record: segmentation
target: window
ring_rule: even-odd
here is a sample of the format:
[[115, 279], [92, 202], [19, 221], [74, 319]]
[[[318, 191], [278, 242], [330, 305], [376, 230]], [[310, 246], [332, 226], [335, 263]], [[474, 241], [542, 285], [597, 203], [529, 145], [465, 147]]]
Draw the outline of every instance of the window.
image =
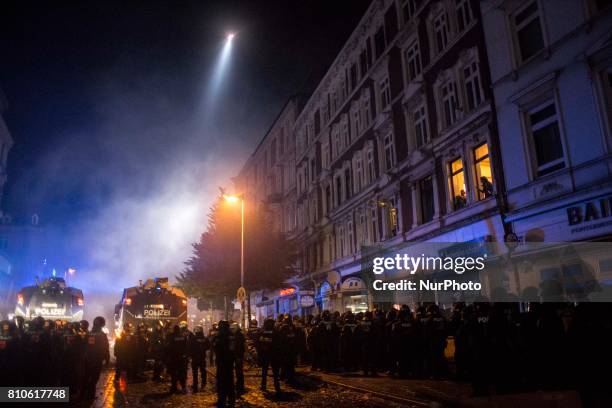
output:
[[425, 102], [413, 111], [413, 117], [415, 136], [415, 142], [417, 149], [429, 142], [428, 127], [428, 120], [425, 109]]
[[469, 25], [472, 20], [472, 15], [469, 3], [469, 0], [456, 0], [456, 7], [457, 17], [458, 31], [461, 32]]
[[432, 176], [429, 176], [419, 181], [418, 186], [419, 186], [421, 214], [421, 222], [426, 223], [433, 220], [434, 210], [435, 212], [434, 204], [433, 183]]
[[310, 161], [310, 179], [311, 181], [315, 181], [317, 174], [316, 163], [316, 159], [314, 158], [313, 157]]
[[361, 245], [366, 245], [368, 238], [368, 232], [366, 220], [366, 217], [363, 211], [360, 210], [359, 215], [359, 223], [360, 237], [360, 241]]
[[344, 114], [342, 120], [341, 126], [342, 136], [342, 140], [343, 146], [344, 148], [349, 147], [351, 143], [349, 129], [348, 122], [348, 118], [346, 114]]
[[343, 192], [342, 189], [342, 181], [341, 177], [336, 177], [335, 181], [336, 183], [336, 206], [339, 206], [342, 201]]
[[461, 158], [457, 158], [450, 163], [451, 191], [451, 195], [452, 199], [453, 209], [456, 210], [463, 208], [467, 205], [467, 200], [464, 169], [463, 166], [463, 162]]
[[438, 53], [442, 52], [446, 47], [448, 43], [448, 36], [449, 38], [447, 17], [445, 12], [443, 12], [434, 19], [434, 27], [435, 43], [436, 49]]
[[403, 14], [404, 22], [408, 22], [409, 20], [415, 16], [416, 11], [418, 7], [418, 1], [420, 0], [404, 0], [402, 6], [402, 10]]
[[477, 195], [479, 200], [487, 198], [493, 195], [493, 182], [491, 166], [488, 147], [487, 143], [484, 143], [474, 149], [474, 154], [476, 182], [478, 194]]
[[360, 135], [362, 126], [361, 125], [361, 114], [358, 108], [357, 109], [353, 109], [352, 113], [353, 131], [353, 135], [355, 138]]
[[473, 61], [466, 66], [463, 70], [464, 82], [467, 101], [468, 108], [469, 112], [473, 110], [481, 104], [483, 99], [481, 90], [478, 66], [477, 62]]
[[333, 153], [334, 157], [340, 156], [339, 155], [341, 151], [340, 137], [339, 130], [337, 126], [334, 126], [332, 129], [333, 149]]
[[348, 199], [350, 198], [352, 194], [351, 188], [352, 186], [351, 173], [350, 167], [349, 167], [345, 169], [344, 173], [345, 181], [344, 185], [345, 189], [345, 198]]
[[395, 162], [395, 156], [393, 136], [390, 132], [383, 140], [384, 147], [385, 169], [388, 170], [394, 166]]
[[363, 110], [364, 128], [365, 128], [370, 125], [372, 116], [370, 100], [370, 94], [368, 90], [363, 99]]
[[377, 31], [375, 34], [374, 38], [375, 52], [376, 59], [380, 58], [382, 55], [384, 51], [386, 46], [384, 33], [383, 26], [381, 26]]
[[366, 153], [367, 165], [367, 169], [368, 183], [372, 183], [376, 178], [375, 166], [374, 161], [374, 156], [373, 151], [372, 149], [368, 149]]
[[322, 150], [323, 151], [322, 155], [323, 167], [327, 169], [328, 168], [329, 168], [331, 162], [330, 147], [329, 143], [324, 144]]
[[450, 80], [443, 84], [440, 88], [441, 100], [442, 104], [442, 108], [444, 116], [444, 125], [447, 127], [452, 125], [457, 119], [457, 109], [458, 105], [457, 101], [456, 84], [454, 80]]
[[513, 20], [515, 31], [516, 41], [520, 62], [527, 60], [539, 51], [544, 48], [544, 42], [543, 35], [537, 1], [534, 1], [519, 10], [513, 15]]
[[340, 256], [340, 257], [344, 257], [345, 253], [344, 252], [345, 236], [344, 231], [344, 227], [340, 226], [338, 230], [338, 238], [339, 236], [338, 243], [338, 247], [339, 245], [338, 252]]
[[535, 152], [535, 156], [537, 168], [537, 176], [541, 176], [555, 171], [565, 167], [565, 163], [561, 138], [557, 114], [555, 105], [552, 101], [542, 107], [538, 107], [528, 113], [528, 122]]
[[348, 231], [347, 235], [348, 241], [347, 249], [349, 254], [355, 253], [354, 248], [354, 239], [353, 226], [353, 222], [349, 221], [347, 225], [347, 229]]
[[405, 56], [406, 60], [406, 64], [408, 77], [408, 81], [413, 81], [421, 72], [421, 62], [420, 55], [419, 44], [416, 39], [406, 50]]
[[357, 86], [358, 80], [358, 74], [357, 67], [356, 63], [353, 63], [350, 68], [350, 77], [349, 75], [350, 81], [350, 89], [352, 90]]
[[384, 110], [389, 104], [391, 100], [391, 96], [389, 82], [389, 77], [387, 76], [382, 80], [380, 81], [379, 86], [380, 94], [381, 110]]
[[355, 159], [354, 183], [354, 191], [358, 193], [361, 189], [363, 185], [363, 166], [361, 154], [359, 153]]
[[371, 234], [369, 234], [371, 237], [371, 242], [377, 242], [379, 238], [378, 225], [378, 213], [377, 208], [371, 208], [370, 212], [371, 230]]
[[332, 195], [331, 186], [328, 184], [325, 188], [325, 196], [326, 212], [328, 213], [331, 211], [332, 207]]

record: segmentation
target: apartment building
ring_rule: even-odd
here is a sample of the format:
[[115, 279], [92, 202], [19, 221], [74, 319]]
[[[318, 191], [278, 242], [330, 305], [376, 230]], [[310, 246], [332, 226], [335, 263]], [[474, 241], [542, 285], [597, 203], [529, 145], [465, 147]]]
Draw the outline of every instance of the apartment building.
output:
[[[295, 286], [312, 288], [316, 294], [316, 308], [360, 311], [379, 302], [368, 289], [367, 280], [372, 270], [363, 266], [362, 250], [375, 245], [378, 249], [406, 247], [417, 241], [454, 242], [503, 240], [505, 232], [500, 212], [504, 203], [500, 191], [503, 184], [495, 118], [479, 2], [465, 0], [417, 1], [376, 0], [371, 5], [297, 118], [294, 128], [296, 142], [296, 236], [302, 247], [300, 275], [294, 279]], [[394, 299], [399, 303], [408, 299]]]

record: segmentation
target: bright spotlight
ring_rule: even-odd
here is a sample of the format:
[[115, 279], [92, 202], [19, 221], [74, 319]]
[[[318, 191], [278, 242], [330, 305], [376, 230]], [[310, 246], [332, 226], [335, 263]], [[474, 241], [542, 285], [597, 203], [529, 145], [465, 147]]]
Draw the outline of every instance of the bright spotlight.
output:
[[230, 41], [232, 41], [235, 36], [235, 33], [229, 33], [227, 36], [227, 40]]

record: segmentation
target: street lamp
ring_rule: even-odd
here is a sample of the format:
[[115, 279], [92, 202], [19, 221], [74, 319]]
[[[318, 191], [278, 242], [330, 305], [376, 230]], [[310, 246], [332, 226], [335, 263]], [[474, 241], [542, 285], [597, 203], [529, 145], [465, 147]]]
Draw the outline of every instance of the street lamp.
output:
[[[240, 200], [241, 206], [241, 243], [240, 248], [240, 287], [244, 289], [244, 205], [244, 195], [233, 195], [223, 194], [223, 198], [230, 203], [234, 203]], [[244, 330], [245, 326], [244, 320], [245, 316], [244, 308], [245, 310], [244, 298], [241, 302], [242, 326]]]

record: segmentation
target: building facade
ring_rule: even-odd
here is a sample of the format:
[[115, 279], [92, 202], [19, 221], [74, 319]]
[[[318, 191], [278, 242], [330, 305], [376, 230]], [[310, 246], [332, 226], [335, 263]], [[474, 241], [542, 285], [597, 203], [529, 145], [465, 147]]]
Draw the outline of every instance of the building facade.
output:
[[[276, 296], [281, 303], [273, 307], [277, 314], [287, 304], [293, 312], [308, 313], [323, 309], [360, 311], [381, 303], [404, 303], [411, 299], [377, 299], [369, 289], [368, 280], [372, 272], [364, 263], [366, 253], [391, 249], [400, 251], [416, 242], [502, 242], [506, 231], [502, 216], [506, 204], [493, 95], [481, 14], [481, 2], [476, 0], [374, 0], [304, 106], [296, 110], [293, 126], [274, 125], [269, 134], [278, 128], [286, 129], [293, 144], [288, 164], [293, 165], [294, 183], [286, 186], [291, 193], [260, 197], [267, 188], [257, 176], [265, 157], [280, 157], [278, 153], [269, 153], [274, 137], [266, 136], [241, 173], [238, 189], [247, 192], [248, 199], [269, 204], [276, 209], [288, 235], [299, 243], [300, 253], [297, 275], [287, 283], [296, 291], [282, 290], [286, 297]], [[315, 295], [300, 301], [299, 292]]]
[[612, 195], [611, 158], [612, 137], [610, 127], [612, 116], [612, 5], [609, 1], [585, 0], [561, 1], [550, 0], [504, 1], [498, 0], [483, 5], [484, 27], [497, 114], [508, 203], [507, 221], [520, 239], [527, 242], [549, 242], [599, 240], [610, 240], [612, 229], [612, 213], [609, 199]]
[[[454, 242], [503, 240], [505, 232], [501, 214], [504, 204], [496, 125], [479, 1], [374, 1], [300, 114], [295, 124], [297, 181], [297, 236], [302, 244], [301, 268], [302, 276], [295, 279], [299, 286], [314, 282], [318, 309], [361, 311], [383, 302], [368, 290], [367, 281], [372, 269], [364, 266], [363, 251], [369, 247], [402, 249], [417, 241]], [[384, 303], [409, 301], [397, 298]]]

